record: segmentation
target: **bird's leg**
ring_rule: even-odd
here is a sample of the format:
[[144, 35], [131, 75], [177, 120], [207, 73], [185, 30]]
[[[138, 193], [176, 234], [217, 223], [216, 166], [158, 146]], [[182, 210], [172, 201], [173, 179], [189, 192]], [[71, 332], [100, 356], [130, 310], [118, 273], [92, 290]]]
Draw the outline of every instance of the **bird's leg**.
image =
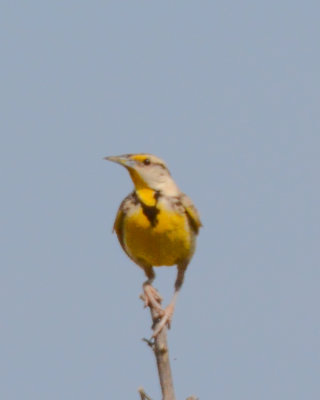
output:
[[175, 292], [172, 299], [170, 303], [163, 311], [163, 315], [159, 323], [154, 331], [152, 335], [152, 338], [156, 338], [161, 331], [164, 327], [166, 324], [170, 329], [176, 301], [178, 295], [178, 291], [175, 291]]
[[147, 267], [149, 268], [144, 268], [144, 270], [148, 278], [143, 284], [143, 293], [141, 297], [145, 303], [145, 307], [151, 307], [157, 311], [159, 315], [159, 317], [162, 317], [164, 312], [161, 306], [162, 299], [158, 292], [152, 285], [155, 275], [152, 267]]
[[149, 281], [149, 279], [143, 283], [143, 290], [144, 292], [142, 296], [145, 303], [145, 307], [150, 306], [161, 309], [161, 305], [162, 299], [157, 290], [152, 286], [152, 282]]
[[152, 336], [154, 339], [158, 335], [165, 325], [167, 325], [169, 329], [170, 328], [175, 306], [179, 291], [181, 288], [183, 283], [185, 271], [186, 269], [186, 265], [180, 266], [178, 264], [178, 271], [176, 280], [175, 285], [175, 289], [173, 297], [171, 301], [168, 306], [164, 309], [163, 314], [161, 320], [154, 331]]

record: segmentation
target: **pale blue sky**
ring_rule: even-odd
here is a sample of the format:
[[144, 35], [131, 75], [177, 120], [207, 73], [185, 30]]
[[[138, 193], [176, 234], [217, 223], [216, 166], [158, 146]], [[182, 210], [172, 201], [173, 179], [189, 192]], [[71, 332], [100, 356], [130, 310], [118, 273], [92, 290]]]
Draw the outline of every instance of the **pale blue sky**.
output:
[[[320, 100], [319, 3], [314, 1], [202, 1], [82, 1], [2, 1], [0, 16], [1, 52], [1, 167], [2, 183], [1, 232], [1, 371], [0, 398], [5, 400], [138, 399], [136, 390], [141, 384], [154, 399], [160, 398], [155, 366], [151, 351], [140, 339], [150, 333], [149, 315], [139, 299], [144, 274], [125, 256], [111, 230], [117, 207], [133, 185], [124, 169], [102, 160], [102, 156], [136, 152], [152, 152], [165, 159], [181, 189], [191, 196], [201, 213], [204, 226], [199, 237], [197, 252], [187, 272], [169, 336], [177, 399], [195, 393], [202, 399], [245, 400], [315, 400], [320, 398], [319, 243]], [[175, 269], [158, 269], [156, 284], [168, 302], [173, 290]]]

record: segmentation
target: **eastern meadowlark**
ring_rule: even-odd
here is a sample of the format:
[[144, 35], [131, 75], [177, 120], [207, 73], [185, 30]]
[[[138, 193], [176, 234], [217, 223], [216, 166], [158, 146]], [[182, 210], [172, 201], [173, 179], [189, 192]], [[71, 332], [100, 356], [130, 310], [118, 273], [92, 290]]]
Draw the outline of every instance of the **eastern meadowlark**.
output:
[[[173, 179], [164, 161], [154, 155], [141, 153], [107, 157], [105, 159], [120, 164], [128, 170], [135, 187], [132, 193], [123, 200], [119, 208], [114, 224], [114, 230], [123, 249], [134, 262], [143, 269], [148, 279], [143, 285], [145, 305], [150, 305], [158, 311], [161, 320], [152, 336], [155, 337], [165, 325], [170, 325], [178, 293], [183, 283], [185, 271], [195, 251], [196, 236], [202, 225], [197, 211], [191, 199], [180, 191]], [[170, 304], [163, 310], [160, 305], [161, 299], [158, 293], [152, 286], [155, 275], [153, 267], [177, 265], [177, 275], [174, 294]]]

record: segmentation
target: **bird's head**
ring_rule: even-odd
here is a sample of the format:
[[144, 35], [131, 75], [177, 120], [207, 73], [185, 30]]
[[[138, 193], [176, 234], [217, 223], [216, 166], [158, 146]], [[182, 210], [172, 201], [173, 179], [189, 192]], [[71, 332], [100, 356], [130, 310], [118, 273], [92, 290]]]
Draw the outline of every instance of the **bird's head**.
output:
[[115, 162], [125, 167], [129, 172], [132, 180], [135, 186], [136, 190], [146, 189], [150, 189], [161, 192], [167, 195], [178, 195], [179, 190], [172, 178], [170, 173], [164, 161], [154, 155], [143, 153], [138, 154], [128, 154], [117, 156], [104, 157], [107, 160]]

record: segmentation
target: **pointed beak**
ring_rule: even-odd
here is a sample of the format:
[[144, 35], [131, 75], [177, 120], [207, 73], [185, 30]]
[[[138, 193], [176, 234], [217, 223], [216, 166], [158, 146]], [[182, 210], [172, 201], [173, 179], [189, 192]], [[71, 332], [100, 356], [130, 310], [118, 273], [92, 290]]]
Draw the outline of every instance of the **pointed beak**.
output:
[[117, 163], [125, 167], [129, 168], [134, 166], [135, 162], [126, 156], [120, 155], [122, 156], [112, 156], [104, 157], [103, 159]]

